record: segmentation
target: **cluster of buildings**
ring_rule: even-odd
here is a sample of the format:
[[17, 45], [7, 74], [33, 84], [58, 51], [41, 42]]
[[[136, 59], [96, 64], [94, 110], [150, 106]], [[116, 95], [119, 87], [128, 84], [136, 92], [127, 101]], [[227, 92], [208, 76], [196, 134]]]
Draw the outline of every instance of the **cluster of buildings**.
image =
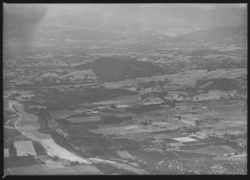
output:
[[234, 97], [237, 95], [237, 91], [236, 90], [228, 91], [212, 90], [211, 90], [206, 93], [197, 95], [192, 97], [192, 100], [195, 101], [199, 101], [214, 100], [218, 100], [223, 98], [226, 99]]
[[202, 93], [192, 96], [194, 97], [189, 97], [186, 92], [180, 91], [169, 91], [167, 95], [167, 96], [164, 97], [165, 100], [174, 101], [206, 101], [213, 100], [228, 99], [236, 97], [244, 97], [244, 95], [237, 92], [237, 90], [226, 91], [216, 90], [211, 90], [206, 93]]
[[174, 101], [172, 100], [179, 101], [191, 100], [191, 98], [187, 96], [187, 93], [183, 91], [169, 91], [167, 95], [167, 96], [164, 97], [165, 100]]
[[56, 133], [64, 137], [65, 139], [68, 135], [68, 134], [62, 130], [60, 129], [56, 129]]
[[29, 101], [34, 98], [35, 95], [31, 93], [33, 92], [29, 91], [18, 91], [17, 94], [19, 96], [16, 96], [16, 100], [19, 101], [24, 102], [25, 101]]

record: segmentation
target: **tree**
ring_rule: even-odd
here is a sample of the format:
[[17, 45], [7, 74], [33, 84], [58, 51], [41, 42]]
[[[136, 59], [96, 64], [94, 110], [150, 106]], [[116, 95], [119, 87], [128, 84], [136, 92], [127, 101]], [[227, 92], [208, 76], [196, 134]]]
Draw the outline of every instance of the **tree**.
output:
[[114, 109], [117, 109], [116, 105], [112, 104], [110, 107]]
[[58, 161], [59, 159], [59, 157], [58, 156], [54, 156], [53, 159], [53, 160]]
[[9, 149], [10, 158], [11, 157], [16, 157], [17, 155], [16, 149], [14, 145], [14, 142], [11, 142]]
[[41, 129], [48, 129], [48, 120], [51, 119], [51, 115], [50, 114], [46, 109], [43, 108], [39, 110], [37, 115], [38, 115], [40, 123], [41, 123]]

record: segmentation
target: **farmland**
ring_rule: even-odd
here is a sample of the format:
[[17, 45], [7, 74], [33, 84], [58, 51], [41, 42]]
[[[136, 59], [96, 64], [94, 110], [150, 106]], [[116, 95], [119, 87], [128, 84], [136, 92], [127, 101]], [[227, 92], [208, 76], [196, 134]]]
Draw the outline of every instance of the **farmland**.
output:
[[[237, 94], [242, 92], [235, 85], [221, 88], [221, 93], [209, 99], [195, 100], [196, 96], [185, 92], [185, 87], [196, 89], [192, 93], [197, 92], [204, 87], [212, 89], [220, 89], [220, 87], [207, 82], [200, 83], [202, 79], [209, 77], [215, 72], [208, 73], [203, 71], [203, 75], [196, 76], [200, 70], [172, 75], [172, 80], [166, 84], [166, 90], [174, 85], [175, 89], [164, 93], [165, 89], [154, 88], [150, 91], [144, 93], [140, 88], [135, 91], [126, 90], [128, 84], [117, 82], [123, 86], [109, 87], [99, 95], [99, 88], [87, 89], [81, 92], [84, 95], [72, 104], [73, 94], [80, 97], [80, 89], [74, 87], [69, 94], [67, 91], [58, 93], [54, 97], [47, 87], [41, 92], [34, 91], [35, 97], [43, 101], [43, 105], [34, 99], [24, 102], [25, 109], [20, 109], [24, 118], [19, 124], [22, 131], [27, 132], [29, 137], [43, 146], [38, 149], [46, 154], [36, 154], [34, 147], [28, 150], [17, 148], [17, 156], [22, 156], [25, 151], [39, 159], [43, 156], [58, 157], [60, 161], [71, 161], [78, 161], [85, 164], [94, 163], [94, 167], [103, 167], [102, 163], [90, 159], [94, 157], [116, 163], [129, 164], [129, 168], [115, 164], [107, 164], [126, 174], [135, 173], [136, 169], [143, 169], [149, 173], [163, 173], [168, 163], [178, 163], [172, 165], [173, 169], [168, 173], [203, 173], [205, 166], [210, 174], [215, 171], [212, 167], [221, 162], [225, 172], [229, 172], [219, 158], [233, 157], [237, 159], [237, 155], [246, 153], [245, 147], [247, 128], [247, 117], [246, 104], [243, 96], [236, 95], [225, 98], [225, 92], [233, 89]], [[39, 118], [34, 107], [46, 107], [52, 117], [48, 124], [48, 130], [40, 130]], [[202, 164], [194, 171], [189, 169], [187, 164], [194, 161]], [[234, 160], [230, 161], [231, 167], [240, 166], [239, 173], [245, 166]], [[243, 76], [246, 72], [241, 68], [232, 79]], [[132, 83], [135, 87], [142, 82], [135, 79]], [[151, 78], [151, 83], [160, 78], [156, 76]], [[205, 159], [209, 159], [210, 165], [205, 165]], [[90, 94], [97, 94], [92, 101]], [[7, 124], [15, 123], [15, 118]], [[18, 140], [25, 140], [22, 134], [21, 136]], [[73, 151], [77, 156], [68, 154]], [[170, 79], [168, 74], [162, 77]], [[47, 163], [40, 159], [39, 163]], [[149, 87], [156, 86], [153, 82]], [[105, 172], [114, 172], [106, 169]], [[62, 105], [54, 107], [57, 103]], [[221, 72], [218, 78], [223, 76]], [[65, 97], [60, 99], [59, 95]], [[181, 95], [186, 95], [181, 99]], [[30, 147], [25, 144], [25, 148]], [[42, 98], [46, 96], [51, 98]]]
[[[4, 65], [3, 82], [4, 175], [145, 175], [159, 174], [170, 175], [197, 174], [247, 174], [247, 114], [248, 83], [247, 58], [247, 35], [246, 8], [235, 5], [229, 6], [219, 5], [203, 8], [193, 5], [146, 5], [141, 4], [121, 5], [95, 5], [88, 4], [66, 7], [62, 5], [48, 6], [48, 12], [42, 11], [27, 7], [27, 11], [21, 8], [24, 15], [18, 15], [18, 10], [6, 15], [7, 19], [4, 32], [5, 37], [3, 59]], [[18, 25], [28, 16], [32, 22], [26, 19], [27, 26]], [[21, 18], [15, 21], [8, 21], [8, 18]], [[6, 9], [13, 11], [18, 5]]]

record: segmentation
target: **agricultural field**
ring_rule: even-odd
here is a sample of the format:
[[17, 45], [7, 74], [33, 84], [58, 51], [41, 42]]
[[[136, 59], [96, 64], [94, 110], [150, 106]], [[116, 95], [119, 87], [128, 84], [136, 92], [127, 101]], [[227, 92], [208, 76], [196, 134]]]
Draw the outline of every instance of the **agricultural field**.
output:
[[19, 175], [150, 175], [228, 174], [247, 174], [247, 131], [248, 100], [247, 39], [247, 4], [175, 4], [130, 4], [126, 5], [110, 4], [90, 4], [66, 5], [62, 4], [50, 5], [30, 5], [4, 4], [4, 25], [3, 62], [4, 66], [3, 81], [3, 128], [4, 176]]

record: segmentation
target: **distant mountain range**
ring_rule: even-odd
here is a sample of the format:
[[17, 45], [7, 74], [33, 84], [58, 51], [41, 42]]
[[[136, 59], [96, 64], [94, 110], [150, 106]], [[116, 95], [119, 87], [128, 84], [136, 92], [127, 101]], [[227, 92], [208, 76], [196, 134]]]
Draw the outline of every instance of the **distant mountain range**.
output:
[[[199, 47], [200, 43], [204, 43], [224, 42], [231, 39], [232, 43], [242, 42], [247, 39], [247, 13], [246, 8], [236, 6], [228, 7], [225, 5], [214, 5], [212, 9], [200, 8], [199, 6], [180, 4], [134, 4], [126, 5], [118, 4], [100, 5], [87, 4], [85, 5], [75, 5], [65, 6], [61, 5], [45, 7], [41, 6], [21, 5], [17, 6], [7, 5], [4, 8], [4, 37], [6, 43], [4, 43], [4, 54], [13, 55], [13, 59], [18, 54], [29, 55], [43, 53], [56, 53], [64, 55], [68, 53], [76, 54], [81, 52], [92, 53], [113, 53], [146, 52], [164, 48], [168, 48], [175, 44], [179, 47], [185, 47], [192, 43], [196, 43], [196, 47]], [[15, 41], [19, 38], [24, 39], [26, 43]]]
[[206, 42], [221, 41], [231, 38], [229, 39], [236, 37], [240, 38], [238, 40], [246, 39], [247, 37], [247, 28], [245, 28], [242, 24], [241, 26], [235, 27], [216, 27], [208, 29], [192, 32], [187, 34], [178, 36], [173, 38], [170, 38], [169, 41], [180, 42], [192, 42], [200, 40], [202, 40]]

